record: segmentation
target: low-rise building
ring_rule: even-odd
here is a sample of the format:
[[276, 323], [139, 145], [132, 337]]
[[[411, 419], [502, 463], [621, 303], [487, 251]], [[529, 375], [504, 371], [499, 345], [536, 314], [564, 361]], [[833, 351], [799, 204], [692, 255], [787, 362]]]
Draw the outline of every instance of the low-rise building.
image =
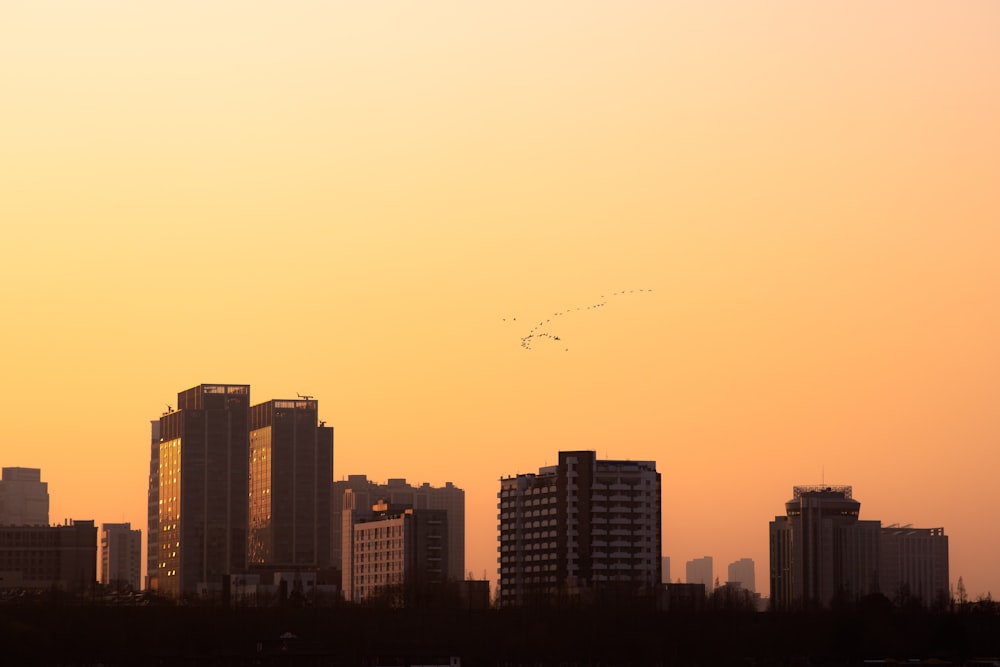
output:
[[93, 521], [77, 521], [58, 526], [0, 526], [0, 587], [36, 590], [61, 590], [80, 595], [86, 595], [92, 592], [96, 582], [97, 542], [97, 529]]

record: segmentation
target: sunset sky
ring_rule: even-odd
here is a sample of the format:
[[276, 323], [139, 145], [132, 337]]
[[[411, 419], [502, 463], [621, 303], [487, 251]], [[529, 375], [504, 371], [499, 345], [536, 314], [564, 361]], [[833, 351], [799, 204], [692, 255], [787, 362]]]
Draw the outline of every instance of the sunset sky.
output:
[[[799, 483], [851, 484], [863, 518], [945, 529], [950, 538], [951, 580], [962, 576], [971, 597], [1000, 588], [1000, 4], [984, 1], [814, 2], [148, 2], [0, 0], [0, 377], [0, 465], [41, 468], [50, 493], [52, 522], [68, 517], [145, 526], [150, 424], [182, 390], [203, 383], [248, 383], [253, 403], [310, 393], [335, 431], [335, 475], [456, 484], [467, 491], [467, 568], [477, 577], [496, 578], [497, 479], [556, 463], [558, 450], [596, 450], [601, 458], [655, 459], [663, 481], [663, 545], [677, 579], [686, 560], [711, 554], [721, 580], [728, 562], [755, 559], [758, 589], [768, 595], [768, 525]], [[520, 340], [546, 322], [527, 350]]]

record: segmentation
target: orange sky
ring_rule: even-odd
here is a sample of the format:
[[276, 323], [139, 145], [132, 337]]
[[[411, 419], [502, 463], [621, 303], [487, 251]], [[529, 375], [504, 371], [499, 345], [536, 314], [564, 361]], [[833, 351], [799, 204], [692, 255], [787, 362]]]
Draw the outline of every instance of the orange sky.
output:
[[[663, 477], [664, 548], [678, 577], [686, 560], [712, 554], [721, 579], [728, 563], [746, 555], [757, 563], [758, 588], [767, 594], [767, 522], [781, 511], [795, 483], [852, 483], [864, 518], [945, 528], [951, 540], [951, 574], [973, 594], [998, 593], [1000, 412], [1000, 6], [993, 2], [632, 2], [213, 3], [47, 2], [0, 3], [0, 306], [3, 311], [0, 464], [41, 468], [50, 488], [52, 521], [71, 517], [145, 524], [149, 424], [180, 391], [200, 383], [250, 383], [254, 402], [311, 393], [336, 431], [335, 474], [456, 483], [467, 491], [467, 568], [495, 577], [497, 478], [555, 463], [559, 449], [595, 449], [602, 457], [656, 460]], [[555, 325], [526, 352], [518, 343], [538, 321], [579, 306]], [[654, 290], [602, 298], [620, 290]]]

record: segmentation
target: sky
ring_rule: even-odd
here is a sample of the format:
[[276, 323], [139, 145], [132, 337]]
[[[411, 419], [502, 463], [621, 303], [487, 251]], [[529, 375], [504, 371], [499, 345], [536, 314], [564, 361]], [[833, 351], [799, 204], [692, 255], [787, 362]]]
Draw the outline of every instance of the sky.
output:
[[758, 589], [767, 594], [768, 524], [800, 484], [852, 484], [863, 518], [947, 530], [953, 581], [961, 576], [970, 595], [999, 594], [1000, 446], [1000, 4], [991, 1], [777, 2], [295, 2], [71, 2], [3, 0], [0, 4], [0, 387], [0, 464], [41, 468], [51, 497], [50, 517], [129, 522], [145, 531], [150, 425], [184, 389], [203, 383], [250, 384], [252, 403], [311, 394], [335, 432], [334, 475], [455, 484], [466, 490], [466, 568], [476, 577], [496, 578], [498, 479], [556, 463], [559, 450], [595, 450], [601, 458], [655, 460], [662, 475], [663, 549], [681, 579], [684, 561], [710, 554], [723, 581], [729, 561], [754, 558]]

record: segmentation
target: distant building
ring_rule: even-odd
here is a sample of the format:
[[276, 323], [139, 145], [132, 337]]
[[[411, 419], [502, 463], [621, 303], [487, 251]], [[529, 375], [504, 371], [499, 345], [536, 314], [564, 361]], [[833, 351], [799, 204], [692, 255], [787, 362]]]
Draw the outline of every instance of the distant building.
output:
[[331, 492], [333, 464], [333, 428], [318, 424], [318, 401], [307, 399], [274, 400], [250, 407], [249, 528], [248, 560], [251, 565], [327, 568], [331, 567]]
[[892, 525], [881, 529], [880, 554], [880, 583], [882, 593], [901, 604], [912, 602], [926, 606], [944, 606], [949, 599], [949, 556], [948, 539], [943, 528], [914, 528], [910, 526]]
[[169, 408], [159, 419], [159, 442], [151, 450], [151, 469], [155, 460], [157, 472], [150, 475], [150, 498], [157, 497], [156, 570], [150, 577], [151, 586], [171, 598], [198, 594], [200, 584], [221, 588], [224, 576], [246, 570], [248, 519], [249, 385], [202, 384], [178, 394], [176, 410]]
[[672, 583], [671, 578], [670, 557], [664, 555], [661, 562], [661, 583], [667, 584], [668, 583]]
[[97, 544], [97, 529], [92, 521], [72, 521], [60, 526], [0, 526], [0, 588], [39, 590], [57, 589], [80, 595], [88, 595], [92, 593], [96, 580]]
[[333, 483], [331, 531], [332, 536], [331, 559], [334, 567], [339, 567], [344, 574], [344, 589], [347, 589], [346, 573], [351, 569], [352, 526], [359, 521], [373, 518], [372, 507], [381, 501], [392, 507], [409, 507], [415, 509], [437, 509], [446, 510], [449, 536], [447, 577], [454, 582], [466, 579], [465, 564], [465, 492], [449, 481], [442, 487], [434, 487], [427, 483], [412, 487], [404, 478], [390, 478], [386, 484], [371, 482], [366, 475], [349, 475], [347, 479]]
[[418, 605], [443, 593], [447, 582], [448, 530], [446, 511], [391, 507], [382, 501], [373, 508], [374, 516], [356, 523], [353, 527], [352, 569], [345, 579], [349, 584], [344, 588], [348, 599], [360, 603], [376, 600], [395, 606], [407, 606]]
[[667, 583], [660, 586], [657, 603], [657, 608], [664, 611], [687, 613], [700, 612], [706, 608], [707, 598], [705, 585], [700, 583]]
[[502, 607], [556, 603], [561, 600], [576, 601], [631, 598], [644, 594], [652, 600], [661, 578], [661, 480], [654, 461], [598, 460], [594, 451], [559, 451], [558, 465], [541, 468], [537, 474], [524, 474], [500, 479], [499, 504], [499, 599]]
[[49, 526], [49, 497], [46, 483], [40, 480], [41, 470], [36, 468], [4, 467], [0, 473], [0, 525], [13, 526]]
[[739, 583], [742, 588], [752, 593], [756, 593], [755, 580], [755, 565], [753, 560], [749, 558], [742, 558], [728, 565], [728, 574], [727, 583]]
[[859, 521], [860, 503], [852, 498], [851, 486], [795, 486], [792, 499], [786, 503], [786, 516], [776, 516], [769, 529], [771, 602], [776, 610], [828, 607], [837, 599], [852, 602], [865, 595], [879, 591], [879, 547], [881, 528], [880, 521]]
[[710, 594], [714, 587], [714, 573], [713, 560], [711, 556], [704, 556], [704, 557], [691, 560], [686, 563], [686, 583], [691, 584], [703, 584], [707, 592]]
[[127, 587], [134, 591], [141, 590], [141, 564], [142, 559], [141, 542], [141, 530], [131, 528], [130, 523], [105, 523], [101, 528], [100, 552], [101, 560], [101, 582], [109, 586]]

